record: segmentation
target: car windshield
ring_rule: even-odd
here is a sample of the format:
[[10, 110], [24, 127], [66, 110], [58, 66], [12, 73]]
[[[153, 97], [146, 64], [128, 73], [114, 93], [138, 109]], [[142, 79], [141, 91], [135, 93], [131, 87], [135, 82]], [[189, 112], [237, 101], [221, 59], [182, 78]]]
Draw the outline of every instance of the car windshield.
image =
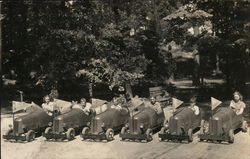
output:
[[97, 106], [93, 109], [95, 109], [96, 114], [99, 114], [106, 111], [108, 108], [107, 104], [102, 104], [104, 105]]
[[58, 108], [61, 114], [63, 114], [67, 112], [71, 109], [72, 105], [72, 103], [70, 102], [58, 99], [55, 99], [54, 101], [56, 108]]

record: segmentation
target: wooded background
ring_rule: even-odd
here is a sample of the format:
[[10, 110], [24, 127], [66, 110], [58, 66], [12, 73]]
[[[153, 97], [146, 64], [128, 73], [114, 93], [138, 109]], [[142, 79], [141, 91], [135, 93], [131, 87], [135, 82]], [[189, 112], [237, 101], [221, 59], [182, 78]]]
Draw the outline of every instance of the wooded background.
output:
[[26, 98], [40, 98], [53, 88], [57, 89], [62, 98], [78, 98], [82, 96], [93, 96], [103, 98], [112, 97], [119, 86], [131, 85], [135, 94], [144, 95], [148, 87], [162, 85], [168, 88], [172, 88], [171, 81], [185, 79], [192, 80], [192, 85], [201, 88], [207, 87], [204, 78], [219, 78], [225, 81], [221, 87], [225, 91], [230, 93], [234, 90], [238, 90], [247, 95], [249, 91], [250, 41], [250, 1], [219, 1], [199, 0], [195, 1], [183, 0], [78, 0], [71, 1], [55, 0], [6, 0], [1, 3], [2, 59], [3, 98], [11, 99], [19, 95], [12, 90], [20, 89], [26, 92]]

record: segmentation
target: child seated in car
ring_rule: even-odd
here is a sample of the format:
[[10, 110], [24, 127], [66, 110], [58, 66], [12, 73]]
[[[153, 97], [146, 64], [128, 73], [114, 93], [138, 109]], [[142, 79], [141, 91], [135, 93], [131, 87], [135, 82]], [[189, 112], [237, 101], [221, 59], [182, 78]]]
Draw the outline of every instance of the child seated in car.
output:
[[243, 112], [246, 106], [244, 102], [241, 100], [243, 99], [242, 95], [238, 92], [237, 91], [233, 93], [233, 100], [231, 100], [230, 105], [229, 107], [235, 111], [236, 115], [241, 115]]
[[56, 106], [54, 102], [53, 102], [51, 97], [48, 95], [47, 95], [43, 98], [44, 102], [42, 105], [42, 107], [46, 112], [49, 116], [52, 116], [54, 112]]
[[113, 105], [111, 105], [111, 108], [114, 108], [120, 110], [122, 109], [122, 106], [119, 100], [119, 98], [115, 97], [113, 99]]
[[155, 97], [153, 95], [150, 99], [151, 104], [153, 109], [158, 113], [156, 114], [159, 114], [163, 112], [162, 109], [161, 104], [158, 102], [157, 102]]
[[192, 97], [190, 100], [190, 105], [188, 107], [193, 110], [195, 115], [199, 115], [199, 108], [196, 104], [196, 97]]
[[91, 106], [93, 106], [89, 103], [85, 101], [87, 100], [85, 98], [81, 98], [80, 101], [80, 103], [79, 104], [75, 104], [74, 103], [73, 108], [77, 108], [82, 109], [85, 113], [85, 114], [89, 115]]

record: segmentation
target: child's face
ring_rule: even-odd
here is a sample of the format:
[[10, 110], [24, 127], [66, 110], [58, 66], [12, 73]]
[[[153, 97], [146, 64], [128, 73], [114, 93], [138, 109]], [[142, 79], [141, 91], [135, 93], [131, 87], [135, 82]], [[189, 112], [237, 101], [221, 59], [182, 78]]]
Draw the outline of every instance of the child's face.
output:
[[157, 101], [156, 100], [153, 96], [151, 99], [151, 103], [153, 104]]
[[234, 99], [235, 101], [239, 101], [240, 99], [239, 95], [235, 94], [237, 95], [234, 95]]
[[86, 105], [86, 101], [85, 100], [81, 100], [80, 102], [82, 105]]
[[45, 97], [45, 102], [47, 103], [51, 102], [50, 101], [49, 97]]

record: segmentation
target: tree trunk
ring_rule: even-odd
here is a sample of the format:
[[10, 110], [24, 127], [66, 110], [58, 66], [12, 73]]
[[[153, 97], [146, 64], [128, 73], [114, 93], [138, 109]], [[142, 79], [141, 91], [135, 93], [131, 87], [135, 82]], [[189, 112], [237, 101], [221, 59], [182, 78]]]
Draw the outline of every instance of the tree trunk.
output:
[[91, 82], [89, 82], [89, 94], [90, 98], [93, 98], [93, 83]]
[[220, 73], [221, 72], [219, 66], [219, 57], [217, 53], [216, 56], [216, 74]]
[[0, 59], [1, 65], [0, 66], [0, 70], [2, 70], [2, 22], [3, 18], [2, 11], [2, 1], [0, 0]]
[[[194, 51], [194, 61], [195, 65], [194, 65], [193, 80], [193, 85], [195, 85], [196, 86], [200, 84], [200, 56], [197, 50], [197, 45], [196, 48]], [[193, 27], [194, 33], [194, 37], [197, 37], [199, 34], [199, 28], [198, 24], [195, 24]]]
[[133, 98], [133, 94], [131, 86], [128, 82], [127, 84], [125, 84], [126, 95], [128, 95], [130, 99]]

